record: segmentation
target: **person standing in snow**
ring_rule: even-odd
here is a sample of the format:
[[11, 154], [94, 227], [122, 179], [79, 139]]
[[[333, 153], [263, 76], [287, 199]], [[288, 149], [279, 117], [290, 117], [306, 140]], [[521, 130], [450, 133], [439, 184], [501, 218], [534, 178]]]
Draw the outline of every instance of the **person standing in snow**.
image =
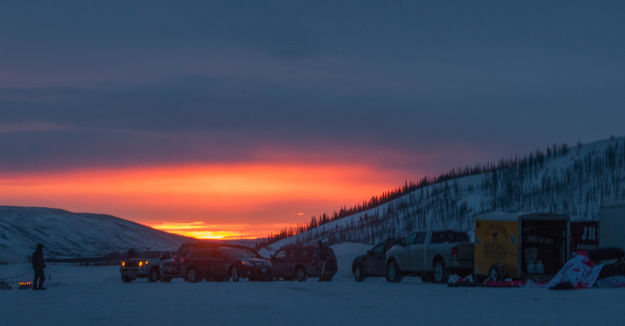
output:
[[43, 253], [43, 246], [40, 242], [37, 246], [35, 251], [32, 256], [32, 264], [34, 272], [34, 280], [32, 286], [34, 290], [46, 290], [43, 286], [45, 280], [44, 269], [46, 266], [44, 262]]
[[327, 280], [327, 276], [326, 269], [328, 261], [330, 258], [328, 251], [329, 248], [320, 240], [317, 247], [316, 254], [317, 259], [318, 263], [318, 267], [320, 272], [319, 277], [319, 281], [323, 281]]

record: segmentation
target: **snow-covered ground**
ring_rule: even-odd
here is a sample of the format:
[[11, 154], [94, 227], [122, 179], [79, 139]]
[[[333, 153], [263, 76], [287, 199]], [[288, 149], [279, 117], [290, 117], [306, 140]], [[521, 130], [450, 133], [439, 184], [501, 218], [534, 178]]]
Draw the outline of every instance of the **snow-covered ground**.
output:
[[[416, 278], [407, 278], [399, 284], [391, 284], [382, 279], [368, 279], [362, 283], [354, 282], [349, 271], [352, 257], [367, 247], [357, 244], [344, 244], [333, 247], [339, 259], [339, 272], [333, 282], [316, 282], [315, 278], [304, 282], [251, 282], [227, 283], [205, 282], [190, 284], [177, 279], [169, 283], [152, 283], [142, 280], [127, 284], [121, 282], [116, 266], [94, 267], [75, 266], [64, 264], [50, 264], [48, 273], [52, 275], [47, 291], [17, 290], [0, 290], [0, 325], [210, 325], [458, 325], [623, 325], [625, 321], [625, 289], [597, 289], [570, 291], [551, 291], [541, 288], [504, 289], [480, 288], [454, 288], [421, 282]], [[0, 266], [0, 278], [31, 279], [31, 271], [27, 264]]]

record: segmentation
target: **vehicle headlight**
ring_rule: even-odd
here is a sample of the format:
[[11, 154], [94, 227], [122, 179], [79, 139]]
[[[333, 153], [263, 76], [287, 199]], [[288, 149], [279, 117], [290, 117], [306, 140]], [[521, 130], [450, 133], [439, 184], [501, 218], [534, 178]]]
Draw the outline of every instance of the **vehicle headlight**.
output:
[[138, 264], [139, 267], [142, 267], [143, 266], [143, 262], [141, 260]]
[[242, 262], [242, 266], [243, 265], [255, 266], [255, 265], [252, 261], [248, 260], [245, 260], [245, 259], [240, 262]]

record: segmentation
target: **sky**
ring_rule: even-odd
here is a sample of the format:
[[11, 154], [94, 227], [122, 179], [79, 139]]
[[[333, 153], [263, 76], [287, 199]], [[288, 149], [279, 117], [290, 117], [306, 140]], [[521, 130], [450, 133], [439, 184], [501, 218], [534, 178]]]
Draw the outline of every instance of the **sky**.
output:
[[305, 222], [312, 216], [358, 203], [400, 184], [454, 168], [522, 154], [556, 143], [587, 142], [625, 134], [625, 4], [620, 1], [527, 1], [516, 3], [496, 1], [139, 1], [4, 1], [0, 2], [0, 205], [43, 206], [112, 214], [162, 229], [198, 237], [260, 237], [285, 226]]

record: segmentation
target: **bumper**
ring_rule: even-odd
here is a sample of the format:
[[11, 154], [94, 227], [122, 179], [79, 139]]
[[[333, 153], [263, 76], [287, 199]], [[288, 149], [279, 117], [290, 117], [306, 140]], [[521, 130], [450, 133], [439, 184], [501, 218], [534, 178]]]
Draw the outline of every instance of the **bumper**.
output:
[[120, 268], [120, 271], [121, 275], [126, 277], [132, 279], [147, 277], [148, 271], [143, 269], [137, 268], [130, 267], [126, 268]]
[[161, 265], [160, 270], [160, 275], [166, 277], [182, 277], [182, 275], [180, 267], [176, 265]]
[[241, 270], [241, 276], [244, 277], [255, 279], [270, 279], [272, 275], [270, 267], [246, 267]]
[[474, 265], [473, 260], [452, 260], [448, 269], [453, 272], [460, 271], [458, 272], [463, 272], [467, 271], [472, 272], [474, 267]]

